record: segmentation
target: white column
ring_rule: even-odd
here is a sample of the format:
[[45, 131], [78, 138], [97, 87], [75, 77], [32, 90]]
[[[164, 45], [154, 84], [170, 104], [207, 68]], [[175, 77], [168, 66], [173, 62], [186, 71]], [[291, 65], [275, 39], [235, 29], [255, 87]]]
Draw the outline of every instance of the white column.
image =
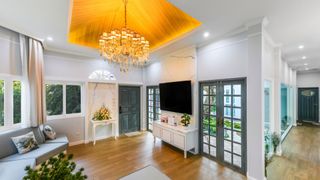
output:
[[247, 88], [247, 152], [247, 171], [248, 179], [253, 179], [260, 180], [264, 179], [264, 136], [263, 107], [263, 90], [262, 67], [262, 51], [263, 47], [262, 43], [262, 33], [263, 25], [262, 21], [248, 26], [248, 65]]

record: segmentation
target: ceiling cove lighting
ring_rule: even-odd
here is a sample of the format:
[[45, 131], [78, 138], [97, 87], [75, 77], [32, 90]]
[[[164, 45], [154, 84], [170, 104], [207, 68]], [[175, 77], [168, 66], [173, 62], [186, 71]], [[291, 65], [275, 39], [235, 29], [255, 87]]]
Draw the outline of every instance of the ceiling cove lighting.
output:
[[104, 59], [112, 63], [120, 64], [120, 72], [127, 72], [130, 65], [139, 66], [143, 66], [148, 61], [149, 57], [149, 41], [146, 40], [144, 36], [134, 31], [127, 28], [127, 8], [128, 0], [123, 0], [125, 8], [124, 15], [124, 27], [121, 29], [114, 29], [109, 32], [105, 32], [101, 35], [99, 40], [100, 54]]
[[306, 56], [302, 56], [303, 61], [304, 60], [308, 58]]
[[299, 48], [300, 49], [304, 49], [304, 45], [299, 45], [298, 49]]
[[202, 35], [206, 38], [210, 36], [210, 33], [208, 32], [206, 32]]

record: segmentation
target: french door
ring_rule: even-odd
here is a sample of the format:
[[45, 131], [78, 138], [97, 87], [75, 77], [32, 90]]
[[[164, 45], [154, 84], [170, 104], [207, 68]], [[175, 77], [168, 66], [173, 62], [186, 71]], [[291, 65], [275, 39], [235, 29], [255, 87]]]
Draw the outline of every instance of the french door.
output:
[[147, 86], [147, 130], [152, 131], [153, 129], [153, 121], [161, 120], [160, 119], [161, 114], [160, 105], [160, 94], [159, 87], [157, 86]]
[[246, 88], [245, 79], [238, 79], [240, 80], [235, 80], [213, 81], [200, 83], [200, 149], [203, 155], [227, 166], [244, 173], [246, 172]]

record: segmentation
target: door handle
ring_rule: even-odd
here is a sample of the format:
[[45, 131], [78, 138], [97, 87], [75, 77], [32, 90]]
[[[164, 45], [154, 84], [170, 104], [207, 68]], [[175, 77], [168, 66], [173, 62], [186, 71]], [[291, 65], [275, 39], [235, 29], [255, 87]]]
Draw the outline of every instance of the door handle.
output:
[[120, 115], [122, 112], [122, 108], [123, 107], [119, 106], [119, 111]]

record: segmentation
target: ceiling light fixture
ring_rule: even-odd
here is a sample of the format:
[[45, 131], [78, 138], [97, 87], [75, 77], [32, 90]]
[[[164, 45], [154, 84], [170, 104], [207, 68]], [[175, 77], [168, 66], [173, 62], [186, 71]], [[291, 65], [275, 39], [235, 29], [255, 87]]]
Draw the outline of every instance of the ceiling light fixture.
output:
[[47, 39], [49, 41], [53, 41], [53, 38], [50, 36], [48, 36]]
[[127, 72], [130, 65], [143, 66], [148, 61], [149, 57], [149, 41], [146, 40], [144, 36], [141, 35], [134, 31], [127, 28], [127, 8], [128, 0], [123, 0], [124, 4], [124, 20], [125, 26], [121, 30], [115, 29], [110, 32], [104, 32], [100, 37], [99, 43], [100, 49], [100, 54], [104, 59], [110, 61], [108, 62], [120, 64], [120, 72]]
[[310, 68], [305, 68], [306, 71], [310, 70], [308, 69]]
[[208, 32], [206, 32], [202, 35], [206, 38], [210, 36], [210, 33]]
[[304, 60], [308, 58], [306, 56], [302, 56], [303, 61]]
[[300, 49], [304, 49], [304, 45], [300, 45], [298, 48]]
[[304, 63], [304, 66], [307, 66], [308, 64], [309, 63]]

